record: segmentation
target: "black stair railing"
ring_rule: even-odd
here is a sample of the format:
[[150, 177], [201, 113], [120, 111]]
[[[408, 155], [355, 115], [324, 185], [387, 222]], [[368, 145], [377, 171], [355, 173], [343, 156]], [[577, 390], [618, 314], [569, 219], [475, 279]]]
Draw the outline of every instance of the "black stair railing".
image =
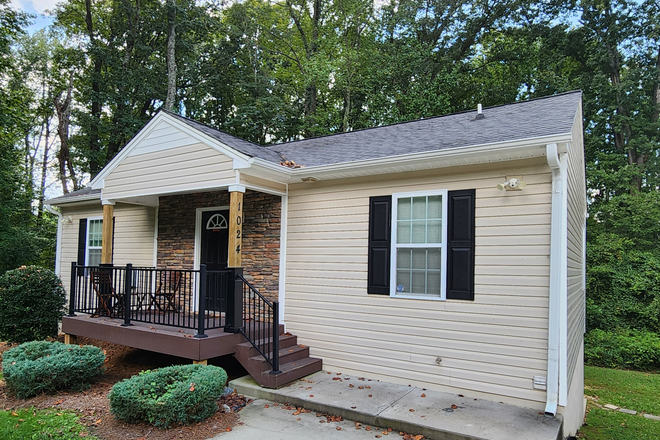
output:
[[[238, 269], [235, 274], [233, 286], [229, 290], [228, 300], [230, 309], [233, 313], [234, 325], [242, 321], [243, 326], [233, 329], [239, 331], [271, 366], [271, 374], [281, 374], [279, 363], [279, 303], [275, 301], [271, 302], [255, 289], [242, 275], [242, 269]], [[239, 314], [243, 316], [239, 321]]]

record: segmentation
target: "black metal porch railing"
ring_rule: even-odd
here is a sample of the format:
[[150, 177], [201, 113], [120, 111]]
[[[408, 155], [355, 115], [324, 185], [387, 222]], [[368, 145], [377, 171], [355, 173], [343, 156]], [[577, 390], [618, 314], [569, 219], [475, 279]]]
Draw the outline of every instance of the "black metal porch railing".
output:
[[277, 301], [271, 302], [262, 295], [239, 273], [236, 273], [237, 288], [242, 287], [243, 311], [244, 326], [239, 330], [253, 346], [270, 364], [272, 368], [271, 374], [277, 374], [281, 372], [279, 368], [279, 304]]
[[123, 319], [123, 326], [130, 326], [132, 322], [142, 322], [182, 328], [196, 329], [196, 338], [205, 338], [207, 330], [223, 328], [225, 332], [242, 333], [246, 338], [270, 364], [274, 372], [279, 372], [279, 305], [276, 301], [271, 303], [244, 278], [242, 268], [232, 268], [216, 271], [207, 271], [205, 265], [201, 265], [199, 270], [165, 269], [145, 267], [103, 265], [97, 266], [80, 266], [74, 261], [71, 266], [71, 281], [69, 293], [69, 316], [79, 313]]

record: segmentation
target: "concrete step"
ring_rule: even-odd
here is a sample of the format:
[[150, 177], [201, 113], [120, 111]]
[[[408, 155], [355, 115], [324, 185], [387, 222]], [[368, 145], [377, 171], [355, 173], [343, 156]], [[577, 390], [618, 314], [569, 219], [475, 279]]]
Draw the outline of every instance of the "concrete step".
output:
[[274, 389], [313, 373], [320, 371], [322, 368], [322, 360], [318, 358], [304, 357], [304, 358], [291, 361], [280, 365], [280, 374], [274, 374], [269, 370], [263, 371], [261, 375], [261, 380], [259, 383], [264, 387]]

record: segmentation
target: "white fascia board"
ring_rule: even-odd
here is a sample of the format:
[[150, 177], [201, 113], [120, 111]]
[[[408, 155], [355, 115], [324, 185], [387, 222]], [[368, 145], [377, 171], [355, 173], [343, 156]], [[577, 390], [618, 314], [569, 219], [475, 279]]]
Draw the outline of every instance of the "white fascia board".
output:
[[131, 153], [154, 129], [160, 121], [165, 121], [177, 129], [224, 155], [234, 160], [234, 165], [241, 164], [249, 164], [250, 157], [228, 146], [216, 139], [200, 131], [193, 128], [173, 117], [165, 112], [159, 112], [133, 137], [113, 160], [104, 167], [98, 175], [94, 178], [90, 184], [93, 189], [102, 189], [104, 186], [104, 180], [122, 161], [128, 157]]
[[73, 206], [77, 206], [93, 204], [101, 204], [101, 194], [92, 194], [94, 195], [79, 196], [74, 199], [70, 200], [66, 200], [58, 202], [52, 202], [46, 201], [49, 205], [54, 206], [63, 207], [67, 208]]

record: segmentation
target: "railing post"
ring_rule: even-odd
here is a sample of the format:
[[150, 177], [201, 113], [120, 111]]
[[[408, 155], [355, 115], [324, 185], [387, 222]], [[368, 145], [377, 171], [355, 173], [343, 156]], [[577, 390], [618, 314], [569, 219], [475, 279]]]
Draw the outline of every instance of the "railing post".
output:
[[243, 327], [243, 282], [241, 278], [243, 274], [243, 268], [229, 268], [229, 275], [227, 279], [226, 296], [227, 294], [227, 309], [225, 312], [225, 332], [238, 333]]
[[208, 283], [206, 265], [204, 264], [200, 264], [199, 276], [198, 301], [197, 307], [198, 315], [198, 325], [197, 334], [193, 337], [198, 338], [205, 338], [209, 336], [205, 334], [205, 322], [204, 322], [206, 313], [205, 309], [206, 301], [206, 288]]
[[273, 305], [272, 330], [273, 334], [273, 341], [272, 366], [273, 370], [269, 374], [280, 374], [281, 372], [279, 368], [279, 302], [274, 300]]
[[124, 322], [121, 326], [131, 326], [130, 319], [131, 294], [132, 290], [132, 264], [126, 264], [125, 272], [124, 289], [124, 293], [123, 297], [124, 303], [123, 307], [124, 309]]
[[78, 277], [77, 268], [77, 264], [75, 261], [71, 263], [70, 285], [69, 300], [69, 312], [68, 316], [75, 316], [75, 299], [76, 293], [77, 275]]

